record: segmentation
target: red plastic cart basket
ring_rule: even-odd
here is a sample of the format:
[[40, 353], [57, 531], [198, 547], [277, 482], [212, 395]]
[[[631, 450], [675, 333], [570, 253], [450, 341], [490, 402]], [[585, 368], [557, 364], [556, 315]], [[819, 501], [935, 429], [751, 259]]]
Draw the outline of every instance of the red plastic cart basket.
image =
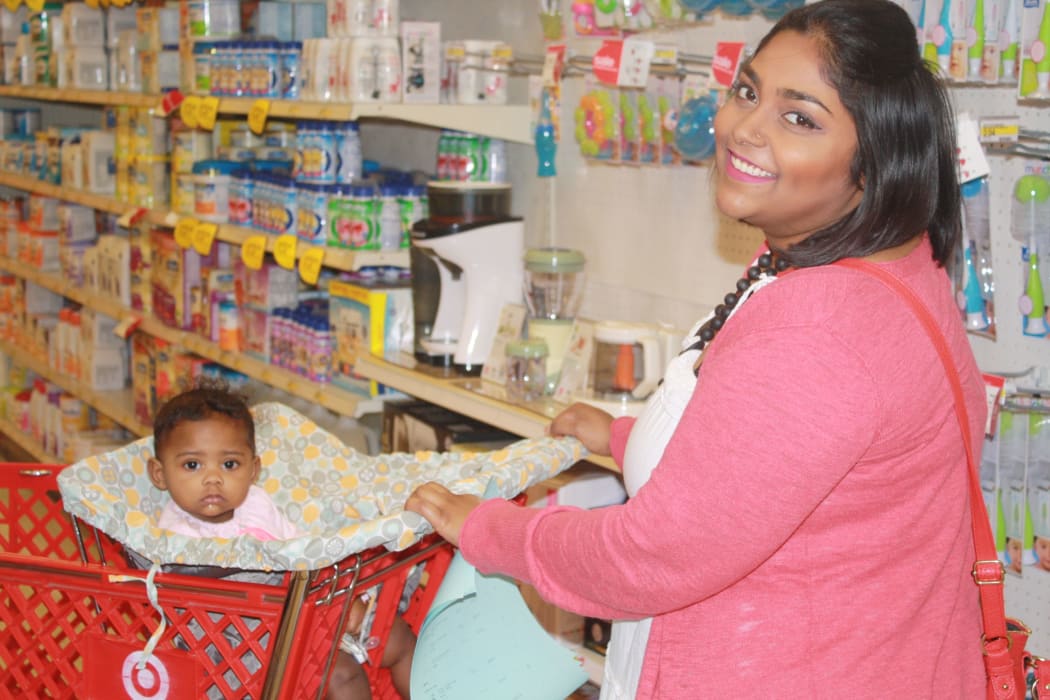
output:
[[378, 640], [365, 666], [375, 698], [397, 698], [388, 673], [378, 665], [409, 574], [420, 564], [423, 573], [402, 616], [417, 634], [452, 557], [452, 546], [432, 535], [400, 553], [377, 548], [345, 558], [336, 565], [315, 571], [283, 573], [279, 585], [248, 583], [171, 573], [156, 574], [157, 603], [165, 613], [166, 628], [145, 664], [140, 653], [163, 619], [148, 598], [144, 581], [148, 572], [129, 567], [123, 547], [100, 531], [72, 520], [63, 508], [55, 478], [62, 465], [0, 464], [0, 698], [157, 699], [169, 698], [246, 700], [261, 698], [309, 699], [322, 697], [348, 610], [355, 593], [380, 585], [371, 637]]

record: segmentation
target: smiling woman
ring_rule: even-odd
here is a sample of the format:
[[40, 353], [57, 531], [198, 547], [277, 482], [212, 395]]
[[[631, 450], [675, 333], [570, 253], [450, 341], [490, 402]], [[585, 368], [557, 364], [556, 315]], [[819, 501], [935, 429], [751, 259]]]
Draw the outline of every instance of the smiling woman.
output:
[[832, 263], [853, 256], [876, 264], [922, 298], [945, 336], [964, 391], [973, 444], [980, 444], [985, 414], [982, 383], [943, 268], [960, 232], [953, 119], [943, 85], [921, 60], [908, 14], [891, 0], [822, 0], [787, 13], [763, 39], [715, 121], [717, 204], [723, 213], [760, 227], [768, 245], [709, 317], [698, 322], [637, 419], [614, 417], [579, 403], [553, 418], [551, 434], [576, 436], [594, 453], [612, 456], [622, 467], [630, 497], [626, 504], [593, 511], [520, 509], [504, 502], [454, 495], [435, 483], [420, 487], [405, 506], [422, 514], [482, 572], [501, 572], [533, 584], [545, 599], [569, 611], [614, 620], [602, 698], [724, 698], [757, 692], [779, 698], [977, 698], [985, 696], [979, 607], [969, 574], [973, 558], [966, 460], [940, 358], [899, 297], [872, 277]]
[[730, 97], [715, 118], [717, 203], [721, 212], [762, 229], [771, 247], [781, 250], [798, 243], [829, 222], [838, 221], [858, 206], [863, 192], [851, 169], [857, 146], [857, 136], [853, 118], [840, 101], [837, 91], [823, 78], [818, 39], [791, 30], [776, 34], [743, 69]]

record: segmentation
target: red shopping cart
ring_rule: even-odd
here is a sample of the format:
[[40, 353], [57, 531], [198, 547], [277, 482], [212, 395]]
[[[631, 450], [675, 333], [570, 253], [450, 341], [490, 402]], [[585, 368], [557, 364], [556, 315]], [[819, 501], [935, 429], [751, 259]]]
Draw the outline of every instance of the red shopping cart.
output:
[[[377, 640], [365, 665], [375, 698], [397, 698], [388, 673], [378, 666], [409, 575], [419, 579], [401, 615], [417, 634], [452, 557], [452, 547], [432, 535], [399, 553], [377, 548], [355, 554], [320, 570], [281, 573], [276, 582], [256, 583], [161, 572], [146, 587], [147, 571], [131, 567], [126, 549], [104, 533], [71, 517], [64, 509], [55, 478], [62, 465], [0, 464], [0, 649], [0, 698], [122, 698], [160, 700], [167, 698], [220, 698], [232, 700], [264, 698], [322, 698], [351, 602], [357, 593], [379, 586], [371, 638]], [[144, 648], [162, 624], [164, 629], [151, 653], [144, 655]], [[146, 592], [156, 590], [155, 602]]]

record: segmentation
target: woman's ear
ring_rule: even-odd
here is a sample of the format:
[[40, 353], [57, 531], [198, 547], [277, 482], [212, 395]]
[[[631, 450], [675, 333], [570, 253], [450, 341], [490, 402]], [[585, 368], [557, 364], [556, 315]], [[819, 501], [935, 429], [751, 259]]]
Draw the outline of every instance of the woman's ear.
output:
[[164, 473], [163, 466], [159, 460], [154, 457], [149, 459], [147, 465], [147, 471], [150, 479], [154, 486], [160, 490], [164, 491], [168, 490]]

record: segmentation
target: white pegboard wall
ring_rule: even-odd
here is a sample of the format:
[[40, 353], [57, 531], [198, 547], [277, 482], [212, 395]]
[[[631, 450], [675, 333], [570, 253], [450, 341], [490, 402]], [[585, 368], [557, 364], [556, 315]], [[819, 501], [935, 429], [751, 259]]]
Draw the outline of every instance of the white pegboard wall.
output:
[[[1015, 181], [1024, 173], [1025, 157], [989, 154], [990, 222], [995, 290], [995, 310], [997, 333], [994, 340], [971, 335], [971, 343], [981, 369], [988, 372], [1018, 374], [1035, 367], [1035, 372], [1016, 378], [1015, 383], [1021, 387], [1050, 382], [1050, 340], [1024, 336], [1018, 302], [1022, 294], [1025, 269], [1021, 256], [1022, 244], [1013, 238], [1011, 231], [1011, 206]], [[1050, 654], [1050, 575], [1032, 569], [1021, 576], [1009, 575], [1006, 580], [1005, 595], [1007, 614], [1023, 620], [1034, 629], [1028, 648], [1044, 656]], [[1019, 115], [1023, 128], [1050, 132], [1050, 109], [1017, 103], [1015, 88], [954, 88], [952, 92], [957, 111], [965, 111], [978, 117]], [[1050, 251], [1043, 251], [1040, 257], [1044, 285], [1050, 284]]]
[[[1022, 317], [1018, 309], [1018, 302], [1023, 293], [1024, 267], [1021, 257], [1022, 245], [1011, 236], [1011, 204], [1014, 184], [1023, 173], [1025, 157], [991, 154], [989, 158], [990, 221], [995, 290], [995, 310], [997, 335], [994, 340], [973, 336], [971, 342], [981, 370], [1014, 375], [1032, 367], [1050, 367], [1050, 340], [1024, 336], [1022, 332]], [[966, 111], [978, 118], [991, 116], [1018, 115], [1024, 128], [1050, 131], [1050, 109], [1018, 104], [1014, 88], [976, 88], [954, 88], [952, 92], [957, 111]], [[1040, 258], [1044, 285], [1050, 285], [1050, 251], [1042, 251]]]

